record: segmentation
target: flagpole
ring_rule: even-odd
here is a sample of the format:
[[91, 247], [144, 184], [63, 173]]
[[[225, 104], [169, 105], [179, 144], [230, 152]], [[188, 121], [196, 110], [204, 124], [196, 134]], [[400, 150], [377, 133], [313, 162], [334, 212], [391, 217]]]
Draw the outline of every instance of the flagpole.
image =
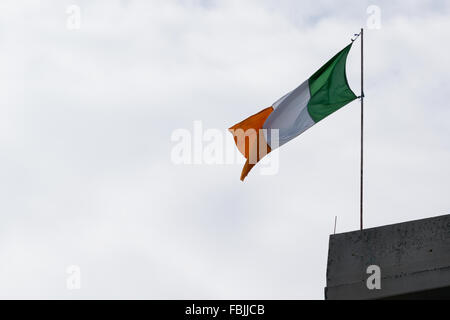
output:
[[360, 97], [361, 105], [361, 145], [360, 152], [361, 150], [360, 158], [361, 162], [360, 163], [360, 229], [363, 230], [363, 174], [364, 170], [363, 163], [364, 165], [363, 150], [364, 116], [364, 58], [364, 30], [365, 29], [361, 28], [361, 34], [360, 32], [361, 40], [361, 99]]

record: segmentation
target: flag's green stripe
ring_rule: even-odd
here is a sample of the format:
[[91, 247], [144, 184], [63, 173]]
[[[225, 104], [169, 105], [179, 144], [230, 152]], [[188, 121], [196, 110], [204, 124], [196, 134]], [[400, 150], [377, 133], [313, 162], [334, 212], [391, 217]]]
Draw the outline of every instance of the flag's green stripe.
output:
[[317, 123], [326, 117], [357, 98], [353, 91], [350, 88], [347, 81], [346, 72], [346, 60], [352, 44], [350, 44], [337, 54], [314, 74], [309, 80], [309, 85], [311, 97], [307, 107], [311, 118]]

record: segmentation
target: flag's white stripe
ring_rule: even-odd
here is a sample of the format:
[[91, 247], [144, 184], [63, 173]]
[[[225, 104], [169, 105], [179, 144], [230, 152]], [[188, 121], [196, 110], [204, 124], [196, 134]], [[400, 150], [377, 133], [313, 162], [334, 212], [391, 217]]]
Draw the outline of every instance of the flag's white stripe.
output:
[[281, 98], [274, 103], [273, 103], [272, 107], [275, 109], [289, 96], [292, 92], [292, 91], [286, 94]]
[[[315, 123], [309, 114], [307, 107], [310, 97], [309, 83], [308, 80], [273, 104], [274, 110], [270, 115], [264, 124], [263, 128], [268, 130], [263, 131], [267, 142], [272, 149], [282, 145], [296, 137], [314, 125]], [[270, 133], [270, 129], [279, 129], [279, 143], [271, 140]]]

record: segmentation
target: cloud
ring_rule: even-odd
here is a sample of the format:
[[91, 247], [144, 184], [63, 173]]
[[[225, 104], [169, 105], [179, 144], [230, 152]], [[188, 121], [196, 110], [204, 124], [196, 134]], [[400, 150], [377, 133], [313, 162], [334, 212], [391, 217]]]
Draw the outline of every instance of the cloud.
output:
[[[359, 104], [354, 102], [280, 149], [280, 173], [275, 176], [261, 176], [254, 171], [244, 185], [239, 181], [240, 165], [214, 166], [175, 166], [170, 162], [171, 134], [177, 128], [191, 129], [195, 120], [202, 120], [205, 128], [225, 129], [271, 103], [306, 79], [336, 52], [342, 48], [366, 21], [368, 2], [315, 1], [306, 5], [297, 1], [132, 1], [31, 2], [21, 7], [9, 0], [1, 3], [0, 47], [0, 154], [0, 206], [2, 218], [0, 229], [0, 298], [251, 298], [322, 299], [325, 282], [328, 236], [333, 230], [334, 217], [338, 215], [338, 233], [358, 229], [359, 165]], [[446, 213], [449, 207], [449, 110], [445, 93], [450, 66], [444, 39], [449, 39], [449, 9], [446, 1], [413, 1], [409, 5], [377, 0], [382, 16], [382, 29], [366, 31], [366, 226], [370, 227]], [[359, 92], [359, 48], [357, 43], [349, 58], [348, 74], [351, 86]], [[66, 290], [66, 267], [73, 264], [81, 266], [82, 290]], [[66, 8], [70, 3], [81, 6], [81, 30], [66, 29]]]

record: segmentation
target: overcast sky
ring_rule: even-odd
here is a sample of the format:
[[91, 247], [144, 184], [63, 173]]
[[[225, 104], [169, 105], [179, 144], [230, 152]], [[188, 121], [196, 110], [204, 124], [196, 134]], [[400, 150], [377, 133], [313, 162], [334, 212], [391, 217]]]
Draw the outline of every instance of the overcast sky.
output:
[[[78, 298], [221, 299], [233, 298], [276, 299], [323, 299], [329, 235], [333, 232], [334, 218], [338, 216], [337, 232], [353, 231], [359, 228], [359, 101], [355, 101], [280, 149], [278, 175], [260, 175], [256, 167], [243, 184], [239, 179], [242, 165], [176, 165], [171, 161], [172, 133], [177, 129], [193, 130], [194, 120], [201, 120], [203, 127], [223, 130], [268, 106], [301, 83], [348, 43], [361, 26], [367, 27], [369, 5], [377, 5], [381, 11], [381, 29], [366, 29], [366, 154], [365, 227], [371, 227], [446, 214], [450, 207], [450, 107], [448, 101], [450, 6], [449, 1], [356, 1], [232, 0], [2, 1], [0, 7], [0, 298]], [[359, 94], [359, 42], [355, 43], [348, 60], [348, 78], [353, 90]], [[68, 291], [66, 267], [73, 265], [81, 267], [81, 289]], [[70, 4], [81, 8], [80, 29], [67, 28]]]

